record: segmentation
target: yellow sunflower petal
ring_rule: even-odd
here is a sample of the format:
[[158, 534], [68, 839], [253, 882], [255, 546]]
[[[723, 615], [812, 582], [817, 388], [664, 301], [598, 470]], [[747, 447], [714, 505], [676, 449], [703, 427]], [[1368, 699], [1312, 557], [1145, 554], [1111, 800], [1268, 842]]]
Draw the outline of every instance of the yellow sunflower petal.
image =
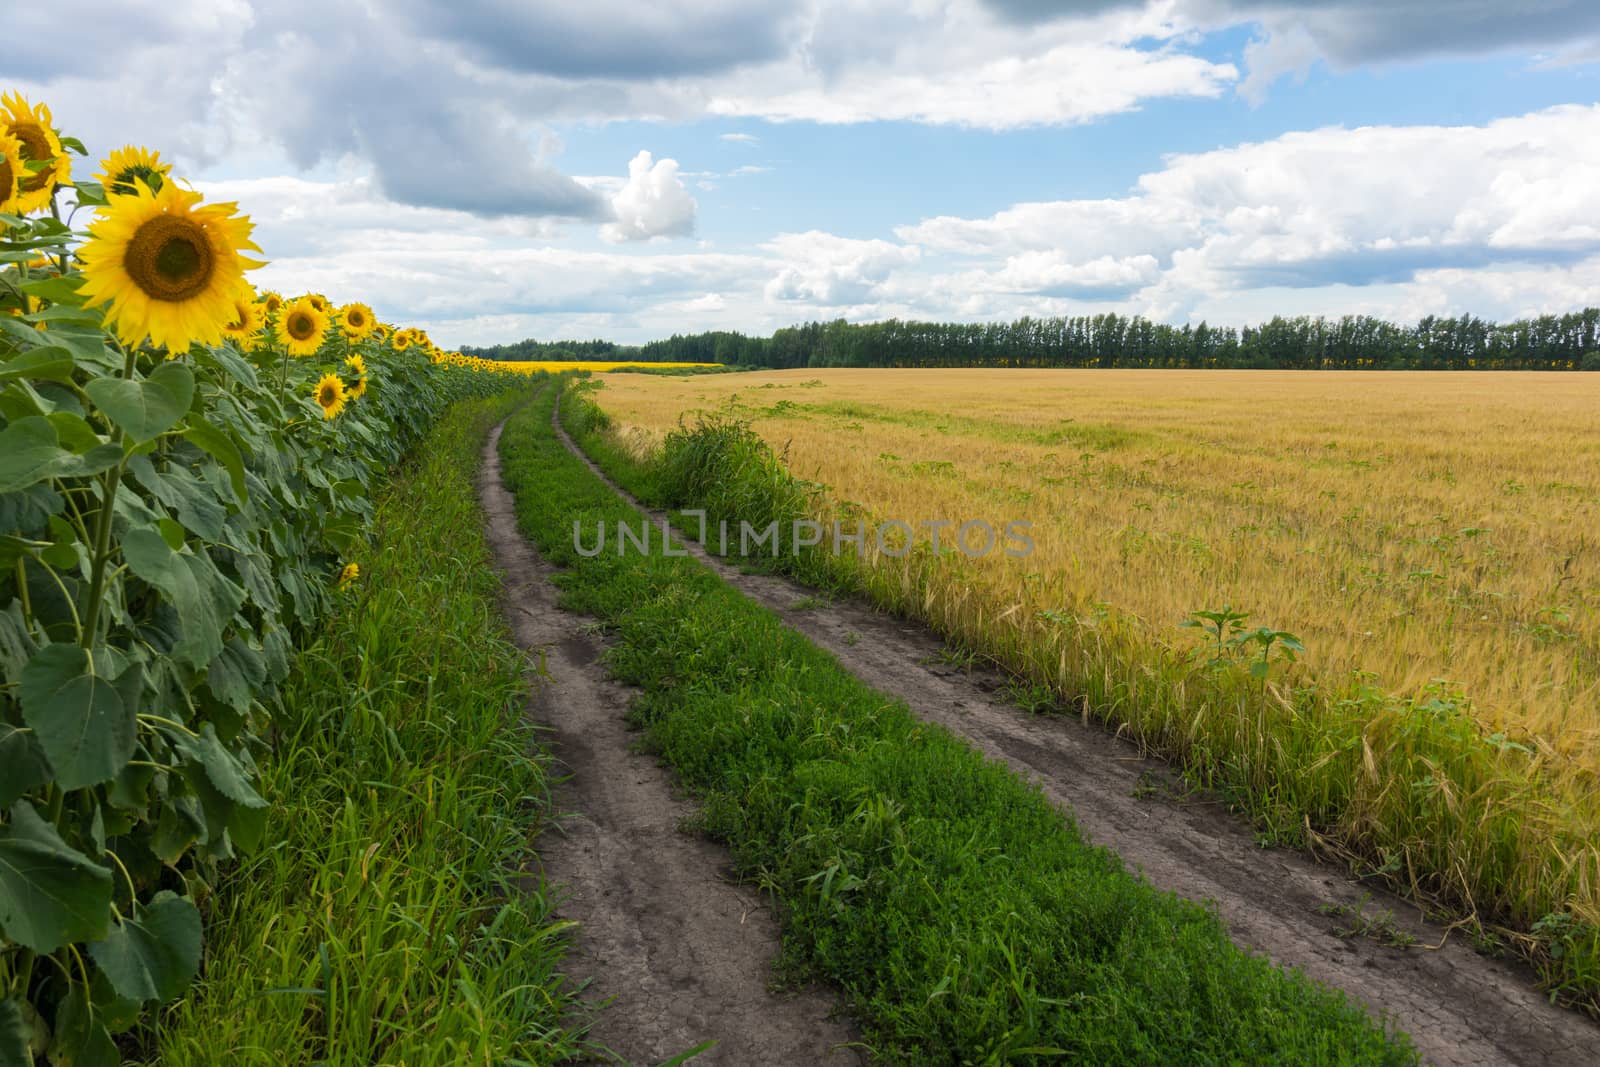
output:
[[105, 320], [125, 344], [135, 345], [146, 339], [177, 354], [195, 343], [218, 344], [238, 313], [233, 300], [245, 285], [242, 272], [259, 264], [240, 255], [240, 249], [259, 250], [249, 238], [253, 227], [248, 217], [235, 216], [233, 204], [200, 205], [201, 195], [167, 182], [158, 193], [137, 182], [133, 193], [117, 196], [101, 209], [80, 252], [85, 282], [81, 290], [91, 306], [109, 302]]
[[161, 162], [159, 152], [149, 150], [140, 146], [129, 145], [113, 151], [101, 164], [102, 170], [96, 177], [108, 196], [132, 194], [136, 182], [142, 181], [153, 190], [159, 190], [171, 173], [172, 165]]
[[20, 94], [13, 92], [0, 97], [0, 129], [21, 143], [23, 159], [29, 162], [47, 162], [48, 166], [38, 171], [25, 170], [20, 176], [15, 212], [25, 214], [49, 205], [56, 186], [70, 180], [71, 162], [54, 130], [50, 111], [44, 104], [30, 105]]
[[321, 408], [325, 419], [332, 419], [342, 411], [348, 399], [348, 393], [342, 381], [337, 375], [325, 373], [315, 386], [313, 395], [317, 403]]
[[309, 297], [301, 297], [285, 305], [280, 312], [277, 325], [277, 339], [286, 346], [290, 355], [298, 357], [314, 355], [320, 347], [329, 326], [329, 318], [312, 303]]

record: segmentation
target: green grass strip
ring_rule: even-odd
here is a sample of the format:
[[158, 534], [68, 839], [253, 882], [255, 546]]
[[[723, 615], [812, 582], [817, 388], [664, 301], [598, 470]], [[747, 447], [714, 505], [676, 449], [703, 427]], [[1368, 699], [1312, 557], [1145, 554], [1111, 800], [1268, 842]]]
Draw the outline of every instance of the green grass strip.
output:
[[548, 810], [548, 765], [523, 717], [525, 658], [508, 638], [497, 605], [498, 582], [484, 538], [473, 479], [486, 433], [518, 397], [456, 406], [398, 475], [379, 508], [361, 578], [349, 587], [318, 640], [300, 652], [275, 717], [275, 751], [264, 760], [262, 792], [273, 801], [273, 821], [260, 849], [213, 895], [204, 979], [193, 995], [167, 1012], [154, 1039], [164, 1063], [494, 1064], [547, 1063], [575, 1054], [579, 1041], [570, 991], [557, 971], [566, 942], [542, 885], [517, 884], [531, 836]]
[[834, 660], [691, 559], [613, 552], [583, 558], [573, 548], [574, 521], [581, 521], [591, 544], [595, 522], [638, 524], [643, 520], [556, 441], [549, 426], [553, 394], [513, 417], [500, 449], [523, 529], [550, 559], [568, 569], [559, 577], [569, 607], [604, 620], [615, 634], [608, 660], [618, 676], [643, 688], [635, 710], [651, 744], [701, 796], [705, 829], [728, 844], [741, 875], [773, 892], [785, 913], [785, 954], [842, 987], [881, 1056], [892, 1062], [957, 1064], [1051, 1059], [1098, 1064], [1398, 1064], [1416, 1062], [1408, 1038], [1386, 1033], [1346, 997], [1237, 949], [1214, 912], [1153, 888], [1126, 871], [1115, 854], [1092, 845], [1037, 789], [847, 673]]

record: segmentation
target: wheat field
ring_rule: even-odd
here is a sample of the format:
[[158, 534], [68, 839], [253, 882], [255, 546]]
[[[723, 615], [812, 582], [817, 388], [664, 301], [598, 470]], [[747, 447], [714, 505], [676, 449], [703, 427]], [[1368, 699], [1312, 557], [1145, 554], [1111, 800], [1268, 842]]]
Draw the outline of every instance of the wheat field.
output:
[[[1431, 855], [1435, 891], [1536, 916], [1555, 906], [1598, 918], [1595, 786], [1600, 746], [1600, 375], [1504, 373], [858, 370], [828, 369], [685, 378], [607, 377], [597, 398], [631, 450], [643, 456], [683, 419], [720, 412], [748, 420], [799, 476], [822, 484], [830, 506], [854, 504], [876, 520], [1028, 522], [1035, 551], [1025, 557], [916, 554], [899, 560], [869, 549], [867, 567], [882, 599], [1072, 696], [1091, 698], [1108, 717], [1245, 764], [1245, 777], [1273, 772], [1329, 796], [1301, 798], [1296, 810], [1322, 811], [1391, 866]], [[1226, 608], [1304, 643], [1297, 663], [1278, 665], [1256, 698], [1203, 696], [1193, 670], [1205, 632], [1181, 626], [1194, 612]], [[1453, 778], [1413, 741], [1422, 720], [1464, 740], [1485, 761], [1479, 773]], [[1298, 710], [1315, 704], [1327, 720], [1302, 737]], [[1370, 781], [1315, 783], [1317, 772]]]

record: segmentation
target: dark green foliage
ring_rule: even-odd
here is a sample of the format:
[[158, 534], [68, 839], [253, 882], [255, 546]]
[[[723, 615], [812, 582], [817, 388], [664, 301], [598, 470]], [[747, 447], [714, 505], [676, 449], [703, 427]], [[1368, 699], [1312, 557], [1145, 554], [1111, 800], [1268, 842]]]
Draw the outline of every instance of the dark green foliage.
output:
[[[272, 705], [289, 670], [292, 649], [323, 616], [343, 562], [372, 515], [372, 493], [453, 400], [503, 392], [522, 379], [431, 365], [423, 355], [330, 336], [318, 357], [290, 362], [269, 349], [197, 346], [183, 353], [123, 347], [105, 333], [102, 312], [83, 308], [73, 286], [55, 278], [30, 280], [16, 265], [42, 247], [64, 259], [76, 239], [60, 222], [10, 219], [0, 249], [0, 504], [0, 798], [0, 998], [25, 1018], [32, 1050], [62, 1061], [95, 1063], [147, 1005], [181, 993], [199, 965], [200, 914], [222, 863], [255, 846], [269, 818], [268, 802], [254, 787], [256, 759], [267, 749]], [[310, 381], [359, 351], [369, 363], [368, 393], [336, 419], [325, 419], [311, 396]], [[47, 297], [42, 308], [23, 302], [22, 291]]]
[[1600, 307], [1497, 324], [1468, 315], [1457, 318], [1426, 317], [1410, 327], [1367, 316], [1282, 318], [1240, 329], [1199, 324], [1174, 325], [1111, 313], [1067, 318], [1023, 318], [1013, 322], [946, 323], [893, 320], [875, 323], [811, 322], [778, 330], [768, 339], [721, 331], [674, 336], [633, 348], [592, 341], [589, 346], [610, 346], [601, 354], [520, 354], [532, 341], [477, 352], [500, 359], [621, 358], [649, 361], [707, 361], [761, 368], [848, 367], [1074, 367], [1271, 369], [1600, 370]]

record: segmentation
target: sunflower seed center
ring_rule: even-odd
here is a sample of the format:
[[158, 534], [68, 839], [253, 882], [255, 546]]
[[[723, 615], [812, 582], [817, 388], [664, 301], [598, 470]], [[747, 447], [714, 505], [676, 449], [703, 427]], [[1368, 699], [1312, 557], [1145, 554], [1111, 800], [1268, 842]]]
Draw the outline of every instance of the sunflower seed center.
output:
[[304, 312], [295, 312], [290, 316], [287, 326], [289, 334], [295, 339], [301, 341], [310, 339], [315, 331], [315, 324], [311, 316]]
[[181, 302], [192, 298], [203, 292], [211, 282], [216, 264], [210, 243], [201, 227], [190, 219], [162, 215], [143, 223], [130, 241], [124, 257], [124, 266], [129, 276], [150, 298], [170, 302]]
[[[29, 161], [41, 161], [54, 159], [49, 143], [41, 128], [33, 124], [19, 124], [11, 127], [10, 131], [22, 146], [22, 159]], [[20, 176], [20, 191], [25, 192], [33, 192], [45, 187], [51, 180], [54, 167], [50, 167], [37, 172]]]

